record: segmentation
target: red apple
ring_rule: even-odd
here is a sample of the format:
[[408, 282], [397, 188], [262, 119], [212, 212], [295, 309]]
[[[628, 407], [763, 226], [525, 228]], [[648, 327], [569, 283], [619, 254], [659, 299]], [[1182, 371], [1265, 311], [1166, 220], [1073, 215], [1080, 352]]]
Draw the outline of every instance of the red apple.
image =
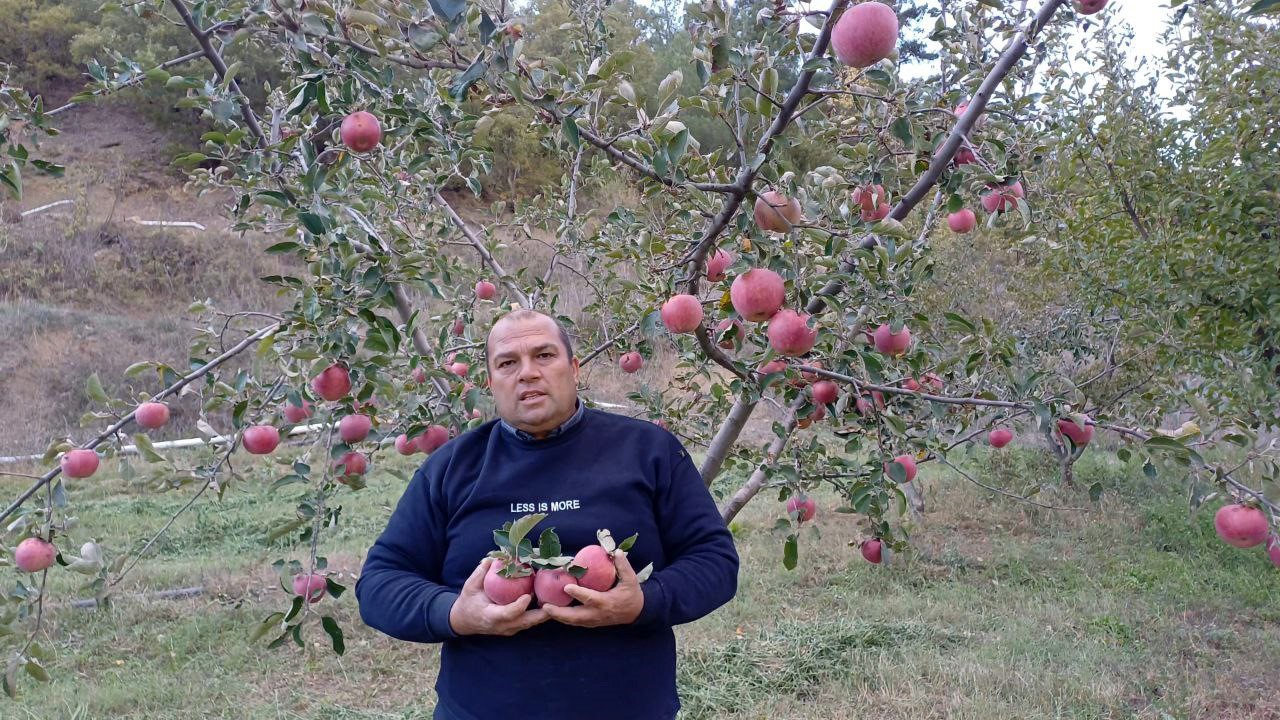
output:
[[354, 414], [343, 417], [339, 424], [339, 435], [344, 442], [349, 444], [362, 441], [367, 437], [372, 427], [372, 421], [368, 415], [360, 414]]
[[967, 164], [972, 164], [976, 163], [976, 155], [970, 147], [962, 146], [957, 151], [953, 157], [953, 162], [956, 166]]
[[1014, 433], [1010, 430], [1006, 428], [998, 428], [991, 431], [988, 435], [989, 444], [996, 449], [1002, 448], [1010, 443], [1014, 437]]
[[283, 413], [286, 419], [289, 423], [296, 424], [308, 418], [312, 414], [313, 404], [309, 401], [303, 400], [301, 406], [294, 405], [287, 403], [283, 406]]
[[736, 311], [748, 321], [761, 322], [769, 319], [781, 308], [785, 300], [785, 286], [782, 277], [775, 272], [765, 268], [753, 268], [735, 278], [730, 287], [730, 300]]
[[882, 556], [882, 541], [878, 539], [872, 539], [862, 543], [860, 547], [862, 556], [868, 561], [874, 564], [881, 564]]
[[667, 329], [673, 333], [690, 333], [695, 331], [701, 324], [703, 317], [703, 308], [696, 297], [686, 294], [679, 294], [674, 296], [662, 305], [660, 312], [661, 318]]
[[278, 429], [270, 425], [258, 425], [247, 428], [244, 432], [242, 439], [242, 444], [246, 451], [251, 454], [262, 455], [269, 454], [275, 450], [280, 442], [280, 435]]
[[1017, 208], [1017, 200], [1025, 196], [1024, 189], [1019, 180], [1008, 184], [999, 186], [988, 186], [989, 191], [981, 196], [981, 200], [984, 210], [989, 213], [1007, 212]]
[[796, 515], [800, 522], [804, 522], [812, 520], [816, 515], [816, 502], [812, 497], [792, 495], [788, 500], [786, 504], [786, 510], [789, 515]]
[[324, 575], [317, 573], [301, 573], [294, 576], [292, 582], [294, 594], [304, 597], [304, 603], [311, 604], [319, 602], [325, 595], [327, 585]]
[[498, 574], [506, 564], [501, 560], [493, 560], [484, 578], [483, 587], [486, 595], [493, 603], [501, 605], [508, 605], [518, 600], [524, 595], [533, 593], [535, 577], [532, 573], [522, 577], [507, 578]]
[[835, 382], [827, 380], [823, 380], [814, 383], [811, 389], [811, 393], [814, 403], [821, 405], [826, 405], [835, 401], [839, 395], [839, 389]]
[[867, 399], [869, 395], [865, 394], [859, 397], [855, 403], [855, 408], [859, 414], [865, 416], [871, 413], [872, 409], [872, 401], [874, 401], [875, 408], [881, 410], [885, 408], [884, 394], [879, 391], [872, 391], [870, 396], [872, 400]]
[[583, 548], [574, 556], [571, 566], [578, 566], [586, 569], [586, 573], [577, 579], [580, 586], [593, 590], [604, 592], [610, 590], [616, 581], [617, 573], [613, 560], [601, 545], [590, 545]]
[[1092, 438], [1094, 433], [1094, 426], [1088, 423], [1088, 418], [1084, 417], [1085, 423], [1083, 427], [1074, 420], [1069, 418], [1059, 419], [1057, 423], [1058, 429], [1061, 434], [1065, 436], [1077, 447], [1083, 447], [1088, 445]]
[[20, 542], [14, 553], [15, 564], [23, 571], [29, 573], [39, 572], [50, 567], [54, 564], [57, 552], [55, 546], [42, 538], [34, 537], [28, 537]]
[[533, 586], [535, 595], [539, 604], [543, 606], [550, 605], [565, 607], [571, 605], [574, 599], [564, 591], [565, 586], [578, 584], [578, 580], [573, 577], [569, 572], [563, 569], [543, 569], [535, 572]]
[[715, 253], [707, 260], [707, 267], [706, 271], [708, 281], [713, 282], [718, 282], [725, 279], [725, 271], [732, 262], [733, 255], [721, 249], [717, 249]]
[[874, 213], [881, 207], [887, 205], [887, 196], [884, 187], [878, 184], [855, 188], [852, 193], [851, 198], [853, 203], [860, 206], [864, 214], [864, 220], [867, 213]]
[[861, 219], [865, 222], [876, 222], [884, 219], [890, 214], [892, 207], [888, 204], [882, 204], [874, 210], [861, 210]]
[[449, 438], [449, 433], [447, 429], [440, 425], [430, 425], [426, 431], [417, 438], [417, 443], [418, 447], [423, 453], [430, 454], [448, 442]]
[[63, 473], [72, 478], [88, 478], [96, 472], [100, 461], [98, 456], [94, 450], [81, 448], [77, 448], [66, 452], [60, 460], [60, 466]]
[[917, 468], [915, 460], [911, 455], [904, 454], [894, 458], [890, 463], [885, 463], [884, 468], [885, 474], [889, 475], [889, 469], [891, 464], [896, 464], [901, 466], [905, 473], [905, 482], [910, 482], [917, 476]]
[[899, 23], [895, 12], [888, 6], [879, 2], [865, 2], [849, 8], [841, 15], [832, 32], [831, 46], [840, 62], [851, 67], [864, 68], [893, 55], [898, 41]]
[[167, 405], [161, 402], [144, 402], [136, 408], [134, 418], [139, 426], [146, 429], [157, 429], [165, 425], [170, 417], [170, 411]]
[[1242, 504], [1223, 505], [1216, 513], [1214, 520], [1215, 530], [1221, 539], [1234, 547], [1243, 548], [1252, 547], [1263, 543], [1267, 539], [1269, 528], [1267, 516], [1261, 509]]
[[976, 226], [976, 216], [973, 210], [965, 208], [954, 213], [950, 213], [947, 217], [947, 222], [951, 231], [958, 234], [966, 234], [974, 230]]
[[809, 352], [816, 343], [817, 330], [808, 326], [809, 314], [798, 314], [791, 310], [781, 310], [770, 319], [767, 333], [770, 345], [778, 354], [789, 356], [798, 356]]
[[361, 453], [352, 451], [344, 454], [334, 465], [336, 473], [340, 482], [344, 482], [348, 479], [364, 475], [367, 471], [368, 467], [368, 463], [366, 457]]
[[469, 366], [466, 362], [457, 361], [450, 364], [447, 369], [451, 373], [459, 377], [466, 377], [469, 370]]
[[399, 455], [408, 456], [420, 451], [418, 444], [417, 438], [411, 439], [405, 434], [401, 434], [396, 437], [394, 446]]
[[777, 373], [781, 373], [787, 371], [787, 365], [784, 360], [776, 359], [764, 364], [758, 368], [757, 373], [761, 376]]
[[909, 329], [905, 326], [897, 333], [893, 333], [889, 324], [882, 324], [874, 331], [873, 341], [877, 351], [889, 355], [903, 355], [910, 346], [912, 338]]
[[345, 117], [341, 125], [340, 132], [341, 141], [348, 148], [354, 152], [366, 152], [378, 146], [382, 136], [382, 132], [378, 119], [368, 111], [356, 111]]
[[350, 391], [352, 386], [349, 374], [346, 368], [339, 364], [333, 364], [312, 379], [311, 384], [313, 391], [322, 398], [329, 401], [336, 401], [346, 396]]
[[643, 360], [639, 352], [633, 351], [620, 356], [619, 365], [624, 372], [629, 374], [637, 372], [643, 366]]
[[725, 349], [735, 349], [740, 346], [745, 332], [742, 323], [736, 319], [727, 318], [720, 321], [715, 328], [715, 336], [719, 337], [725, 334], [731, 326], [734, 330], [733, 337], [726, 337], [718, 342], [719, 347]]
[[462, 336], [465, 331], [465, 324], [463, 318], [459, 317], [454, 320], [451, 331], [454, 336]]
[[475, 284], [474, 289], [476, 297], [482, 300], [492, 300], [496, 295], [496, 286], [492, 283], [485, 280], [481, 280]]
[[780, 233], [788, 232], [792, 225], [800, 221], [802, 213], [798, 200], [788, 198], [778, 191], [770, 190], [757, 197], [754, 207], [754, 220], [758, 227], [763, 230]]
[[1107, 5], [1107, 0], [1073, 0], [1073, 6], [1077, 13], [1084, 15], [1091, 15], [1100, 12]]

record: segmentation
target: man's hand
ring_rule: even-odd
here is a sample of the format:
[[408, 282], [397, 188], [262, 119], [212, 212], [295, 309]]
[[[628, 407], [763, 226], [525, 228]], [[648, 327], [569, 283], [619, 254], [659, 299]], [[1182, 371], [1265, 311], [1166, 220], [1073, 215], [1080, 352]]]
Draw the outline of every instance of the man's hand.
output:
[[490, 601], [483, 591], [483, 580], [493, 559], [485, 557], [465, 583], [449, 614], [449, 624], [458, 635], [491, 635], [510, 636], [546, 621], [548, 616], [543, 609], [527, 611], [533, 596], [527, 593], [508, 605], [499, 605]]
[[573, 584], [566, 585], [564, 589], [567, 594], [581, 602], [582, 606], [567, 607], [547, 606], [543, 609], [548, 617], [564, 624], [585, 627], [598, 627], [633, 623], [640, 614], [644, 604], [644, 596], [635, 572], [623, 550], [615, 551], [613, 559], [618, 573], [618, 584], [609, 591], [599, 592]]

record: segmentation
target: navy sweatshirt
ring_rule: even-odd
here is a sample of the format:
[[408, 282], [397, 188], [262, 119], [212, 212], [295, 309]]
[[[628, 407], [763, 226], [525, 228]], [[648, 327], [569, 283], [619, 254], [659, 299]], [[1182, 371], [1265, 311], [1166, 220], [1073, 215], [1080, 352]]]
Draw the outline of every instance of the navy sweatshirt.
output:
[[[675, 640], [671, 627], [703, 617], [732, 598], [737, 588], [738, 557], [731, 537], [691, 458], [673, 435], [652, 423], [588, 408], [577, 423], [544, 441], [521, 438], [492, 421], [442, 446], [417, 470], [383, 532], [368, 554], [355, 590], [364, 623], [400, 640], [443, 643], [437, 689], [439, 701], [435, 717], [450, 720], [492, 720], [508, 717], [530, 720], [669, 720], [679, 708], [675, 684]], [[638, 532], [628, 557], [637, 572], [652, 561], [654, 573], [642, 585], [645, 606], [633, 625], [581, 629], [550, 620], [510, 637], [455, 635], [448, 621], [449, 611], [463, 583], [494, 544], [492, 531], [513, 519], [536, 511], [549, 514], [529, 535], [535, 542], [542, 529], [554, 527], [567, 556], [596, 541], [596, 529], [607, 528], [618, 541]]]

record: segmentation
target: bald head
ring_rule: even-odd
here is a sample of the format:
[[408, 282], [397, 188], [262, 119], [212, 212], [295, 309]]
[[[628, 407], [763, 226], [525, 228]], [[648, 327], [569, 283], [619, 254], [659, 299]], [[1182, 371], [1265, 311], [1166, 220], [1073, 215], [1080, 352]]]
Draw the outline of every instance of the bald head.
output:
[[513, 325], [536, 324], [546, 323], [548, 327], [560, 339], [566, 358], [574, 358], [571, 340], [566, 328], [558, 321], [552, 317], [538, 311], [527, 309], [518, 309], [500, 317], [493, 325], [486, 339], [485, 348], [485, 362], [488, 369], [493, 339], [496, 334], [501, 334], [510, 329]]

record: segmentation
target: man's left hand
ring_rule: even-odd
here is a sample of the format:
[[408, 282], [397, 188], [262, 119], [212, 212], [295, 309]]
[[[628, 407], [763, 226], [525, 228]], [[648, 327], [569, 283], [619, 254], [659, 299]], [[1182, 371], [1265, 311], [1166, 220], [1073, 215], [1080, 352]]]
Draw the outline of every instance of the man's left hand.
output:
[[618, 584], [606, 592], [596, 591], [573, 584], [566, 585], [563, 590], [571, 597], [581, 602], [582, 606], [564, 607], [545, 605], [544, 610], [550, 618], [564, 624], [585, 627], [598, 627], [629, 624], [635, 621], [639, 616], [644, 604], [644, 596], [635, 572], [623, 550], [615, 551], [613, 559], [618, 575]]

